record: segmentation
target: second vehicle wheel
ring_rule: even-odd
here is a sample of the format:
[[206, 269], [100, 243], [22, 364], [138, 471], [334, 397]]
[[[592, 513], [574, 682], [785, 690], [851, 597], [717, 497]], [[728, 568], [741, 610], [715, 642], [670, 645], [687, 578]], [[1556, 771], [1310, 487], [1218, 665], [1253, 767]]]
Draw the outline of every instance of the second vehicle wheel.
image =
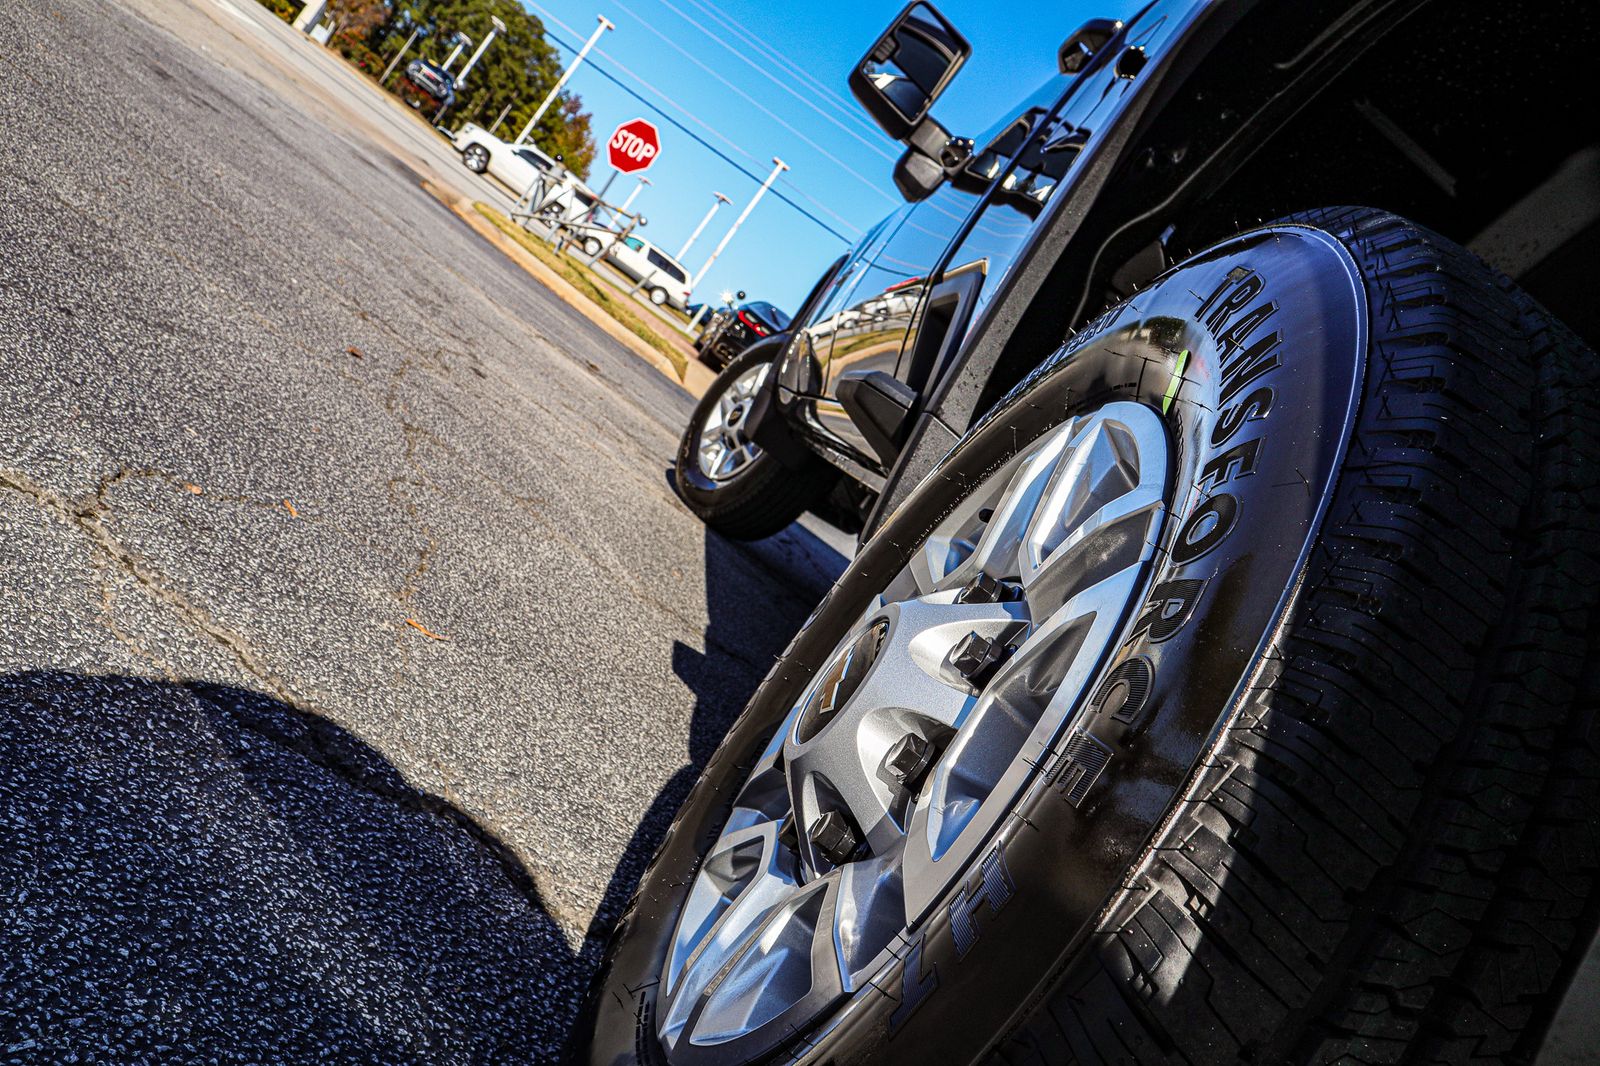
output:
[[585, 237], [583, 244], [583, 249], [586, 255], [593, 257], [598, 256], [602, 249], [602, 243], [600, 239], [593, 236]]
[[667, 301], [668, 295], [664, 289], [659, 287], [654, 287], [649, 290], [649, 298], [652, 303], [658, 306], [664, 305]]
[[1235, 1062], [1528, 1060], [1596, 928], [1600, 791], [1595, 660], [1600, 428], [1596, 356], [1463, 250], [1390, 214], [1342, 208], [1300, 216], [1234, 237], [1168, 273], [1081, 331], [963, 439], [867, 543], [768, 676], [691, 791], [612, 937], [582, 1024], [578, 1061], [605, 1064]]
[[820, 458], [807, 454], [799, 468], [787, 467], [749, 438], [745, 426], [782, 346], [767, 342], [748, 348], [724, 368], [696, 406], [679, 446], [675, 468], [676, 483], [682, 500], [710, 527], [733, 539], [754, 540], [780, 532], [826, 494], [839, 475]]
[[487, 169], [489, 161], [488, 152], [482, 145], [474, 144], [467, 147], [463, 154], [464, 165], [473, 172], [481, 174]]

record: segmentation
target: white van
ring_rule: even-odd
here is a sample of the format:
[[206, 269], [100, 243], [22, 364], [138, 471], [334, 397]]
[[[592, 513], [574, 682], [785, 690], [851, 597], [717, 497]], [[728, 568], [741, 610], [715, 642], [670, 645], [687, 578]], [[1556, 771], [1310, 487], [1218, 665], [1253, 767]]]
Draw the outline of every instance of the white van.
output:
[[634, 281], [642, 281], [651, 301], [658, 305], [666, 304], [685, 311], [690, 291], [689, 277], [686, 270], [671, 257], [662, 252], [649, 241], [633, 235], [611, 243], [604, 256]]

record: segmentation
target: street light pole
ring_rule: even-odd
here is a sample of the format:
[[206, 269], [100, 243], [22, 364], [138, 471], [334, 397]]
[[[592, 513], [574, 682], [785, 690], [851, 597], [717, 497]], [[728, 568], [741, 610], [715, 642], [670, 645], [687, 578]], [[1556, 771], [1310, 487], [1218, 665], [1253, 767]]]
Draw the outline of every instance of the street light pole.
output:
[[421, 32], [422, 28], [420, 23], [415, 27], [405, 43], [386, 68], [379, 80], [382, 86]]
[[[756, 205], [783, 171], [788, 169], [787, 164], [774, 156], [774, 168], [714, 250], [709, 258], [692, 280], [690, 287], [691, 291], [696, 288], [737, 231], [751, 213]], [[700, 308], [689, 324], [688, 329], [692, 331], [706, 311], [707, 302], [702, 301]]]
[[464, 49], [468, 45], [472, 43], [471, 38], [463, 33], [457, 32], [456, 37], [456, 43], [454, 48], [440, 68], [444, 72], [448, 72], [451, 65]]
[[631, 191], [619, 208], [619, 213], [624, 214], [628, 214], [628, 209], [638, 194], [643, 188], [651, 183], [647, 177], [641, 176], [634, 190]]
[[492, 16], [492, 28], [483, 41], [478, 47], [459, 74], [455, 78], [455, 84], [457, 88], [461, 87], [466, 78], [486, 49], [498, 34], [507, 30], [504, 22], [497, 16]]
[[599, 25], [558, 80], [547, 96], [519, 134], [513, 143], [520, 145], [526, 143], [529, 135], [534, 127], [555, 99], [560, 91], [604, 32], [614, 28], [614, 24], [604, 16], [597, 16]]
[[713, 205], [699, 223], [675, 257], [681, 262], [689, 249], [700, 235], [723, 204], [731, 202], [729, 198], [719, 192], [714, 192], [715, 199]]

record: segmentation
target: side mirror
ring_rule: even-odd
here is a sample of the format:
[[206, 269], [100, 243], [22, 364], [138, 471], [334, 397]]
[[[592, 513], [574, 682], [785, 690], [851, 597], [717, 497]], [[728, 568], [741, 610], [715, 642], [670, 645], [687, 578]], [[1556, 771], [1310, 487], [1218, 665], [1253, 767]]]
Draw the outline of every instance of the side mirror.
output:
[[848, 76], [853, 95], [883, 130], [896, 140], [906, 140], [927, 117], [932, 106], [971, 53], [971, 45], [929, 2], [914, 0], [898, 16]]

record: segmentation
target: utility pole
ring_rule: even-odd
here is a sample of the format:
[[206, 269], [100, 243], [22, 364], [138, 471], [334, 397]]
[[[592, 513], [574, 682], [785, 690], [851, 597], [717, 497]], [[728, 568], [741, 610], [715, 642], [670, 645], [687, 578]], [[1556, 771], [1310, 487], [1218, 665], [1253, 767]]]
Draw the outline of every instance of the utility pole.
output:
[[498, 34], [506, 31], [506, 27], [503, 21], [497, 16], [492, 16], [492, 28], [483, 41], [478, 47], [459, 74], [455, 78], [455, 84], [458, 89], [462, 86], [468, 74], [473, 68], [489, 45]]
[[[696, 288], [737, 231], [746, 220], [757, 204], [783, 171], [788, 169], [787, 165], [780, 159], [773, 157], [774, 168], [714, 250], [709, 258], [692, 280], [690, 287], [691, 291]], [[687, 327], [687, 331], [692, 331], [698, 324], [706, 309], [706, 302], [702, 301], [701, 306]]]
[[560, 91], [604, 32], [614, 28], [614, 24], [604, 16], [597, 16], [599, 25], [555, 84], [547, 96], [514, 141], [518, 145], [526, 143], [533, 128], [555, 99]]
[[390, 75], [422, 31], [422, 25], [418, 22], [403, 46], [391, 61], [379, 79], [380, 85], [384, 84]]
[[512, 104], [508, 102], [504, 107], [496, 119], [487, 132], [493, 134], [503, 121], [511, 108]]
[[715, 199], [712, 206], [697, 226], [674, 258], [681, 262], [689, 249], [700, 235], [723, 204], [730, 203], [730, 199], [720, 192], [714, 192]]

